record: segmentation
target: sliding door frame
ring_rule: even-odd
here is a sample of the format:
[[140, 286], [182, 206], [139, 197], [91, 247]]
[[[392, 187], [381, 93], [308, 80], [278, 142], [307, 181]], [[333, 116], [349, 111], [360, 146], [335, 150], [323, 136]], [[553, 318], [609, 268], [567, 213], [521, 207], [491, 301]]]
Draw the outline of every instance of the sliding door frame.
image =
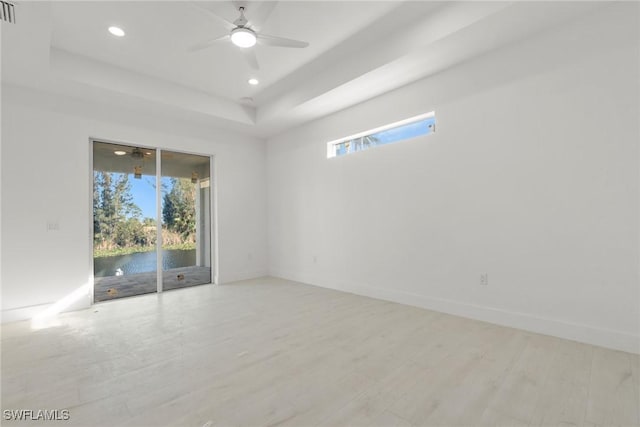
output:
[[[156, 147], [95, 137], [89, 137], [89, 191], [88, 204], [89, 220], [88, 239], [89, 255], [88, 259], [89, 267], [90, 298], [92, 305], [96, 304], [95, 295], [93, 243], [94, 239], [93, 218], [93, 200], [94, 164], [93, 160], [94, 148], [94, 143], [99, 142], [155, 150], [156, 154], [156, 192], [157, 238], [156, 245], [157, 267], [157, 294], [161, 294], [163, 290], [162, 245], [162, 227], [161, 223], [162, 213], [162, 197], [161, 180], [162, 176], [161, 165], [161, 156], [163, 151], [167, 151], [200, 156], [209, 158], [209, 194], [210, 208], [209, 222], [210, 262], [211, 268], [210, 283], [202, 285], [217, 285], [219, 278], [219, 255], [218, 237], [217, 180], [215, 162], [217, 156], [170, 148]], [[98, 303], [110, 302], [102, 301]]]
[[162, 176], [161, 163], [162, 149], [158, 148], [156, 150], [156, 206], [156, 280], [157, 288], [156, 293], [159, 294], [163, 292], [163, 265], [162, 263], [163, 259], [162, 246], [163, 248], [162, 233]]

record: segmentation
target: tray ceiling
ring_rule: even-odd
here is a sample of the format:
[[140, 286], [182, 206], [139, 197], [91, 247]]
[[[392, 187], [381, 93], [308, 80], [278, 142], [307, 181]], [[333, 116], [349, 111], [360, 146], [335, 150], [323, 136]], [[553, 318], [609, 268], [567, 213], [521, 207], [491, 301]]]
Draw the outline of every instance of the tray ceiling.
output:
[[[456, 64], [561, 24], [605, 5], [598, 2], [552, 2], [286, 1], [279, 1], [259, 30], [266, 33], [310, 42], [306, 49], [290, 49], [258, 45], [254, 49], [261, 65], [257, 72], [248, 67], [237, 47], [228, 42], [217, 43], [209, 49], [190, 53], [188, 47], [205, 40], [226, 34], [227, 30], [215, 19], [188, 1], [68, 1], [37, 2], [17, 1], [16, 6], [16, 24], [2, 24], [2, 82], [112, 104], [124, 103], [128, 108], [148, 111], [152, 109], [265, 137], [306, 121], [337, 111], [441, 71]], [[237, 17], [236, 2], [219, 1], [198, 3], [231, 21]], [[124, 28], [126, 37], [116, 38], [106, 30], [113, 25]], [[260, 2], [243, 2], [248, 19]], [[261, 83], [253, 87], [246, 82], [252, 76]]]

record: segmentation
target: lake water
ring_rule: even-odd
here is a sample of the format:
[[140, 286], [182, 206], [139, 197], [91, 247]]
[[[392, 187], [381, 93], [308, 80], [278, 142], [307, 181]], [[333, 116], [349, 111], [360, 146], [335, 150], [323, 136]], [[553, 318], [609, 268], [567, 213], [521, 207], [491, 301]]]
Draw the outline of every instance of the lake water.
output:
[[[94, 258], [94, 271], [96, 277], [103, 277], [114, 276], [118, 268], [122, 269], [125, 275], [147, 272], [152, 272], [157, 270], [156, 251], [151, 252], [142, 252], [124, 255], [106, 257]], [[196, 252], [194, 248], [190, 250], [163, 250], [162, 264], [163, 270], [182, 267], [192, 266], [196, 264]]]

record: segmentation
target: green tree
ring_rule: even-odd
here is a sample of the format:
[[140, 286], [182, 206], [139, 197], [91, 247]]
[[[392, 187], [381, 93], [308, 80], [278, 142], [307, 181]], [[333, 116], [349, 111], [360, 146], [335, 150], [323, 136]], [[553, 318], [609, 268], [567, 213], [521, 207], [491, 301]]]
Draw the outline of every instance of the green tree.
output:
[[103, 185], [104, 180], [102, 172], [94, 172], [93, 191], [93, 219], [94, 239], [94, 243], [99, 241], [100, 237], [101, 229], [101, 221], [103, 217], [102, 209], [101, 204], [101, 189]]
[[114, 183], [114, 190], [115, 214], [117, 218], [137, 218], [141, 217], [142, 213], [141, 209], [134, 203], [132, 194], [131, 193], [131, 184], [129, 181], [129, 176], [126, 174], [117, 174], [116, 180]]
[[167, 229], [177, 233], [182, 237], [183, 241], [193, 240], [195, 232], [195, 199], [196, 191], [195, 187], [188, 178], [171, 178], [171, 185], [170, 189], [163, 197], [163, 221]]
[[101, 219], [101, 226], [100, 226], [103, 239], [108, 238], [113, 235], [113, 231], [115, 226], [115, 214], [116, 210], [113, 192], [111, 174], [109, 173], [102, 173], [102, 182], [100, 206], [102, 215]]
[[141, 210], [134, 202], [128, 175], [127, 174], [96, 171], [94, 176], [93, 192], [94, 196], [93, 204], [94, 216], [94, 246], [103, 248], [124, 247], [139, 245], [145, 245], [149, 239], [144, 236], [150, 233], [145, 233], [143, 226], [140, 222]]
[[163, 222], [168, 229], [173, 230], [175, 226], [175, 223], [177, 215], [177, 210], [176, 206], [177, 200], [173, 191], [166, 193], [163, 197], [163, 206], [162, 208]]
[[143, 226], [137, 218], [128, 218], [127, 220], [118, 222], [116, 226], [114, 238], [115, 243], [120, 247], [143, 246], [147, 246], [149, 243], [147, 236], [144, 230]]

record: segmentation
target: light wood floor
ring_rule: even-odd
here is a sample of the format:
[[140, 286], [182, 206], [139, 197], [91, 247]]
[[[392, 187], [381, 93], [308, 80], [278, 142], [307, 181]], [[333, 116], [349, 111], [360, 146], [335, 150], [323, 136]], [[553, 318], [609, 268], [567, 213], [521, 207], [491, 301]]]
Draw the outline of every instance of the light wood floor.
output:
[[[376, 426], [471, 425], [602, 426], [639, 424], [640, 361], [638, 356], [429, 311], [277, 279], [261, 279], [220, 286], [206, 285], [158, 295], [148, 295], [100, 304], [88, 310], [62, 315], [61, 326], [32, 332], [27, 321], [2, 326], [2, 409], [70, 409], [70, 422], [54, 421], [48, 425], [110, 426], [218, 426]], [[47, 425], [43, 421], [27, 422], [3, 422], [3, 425]]]

